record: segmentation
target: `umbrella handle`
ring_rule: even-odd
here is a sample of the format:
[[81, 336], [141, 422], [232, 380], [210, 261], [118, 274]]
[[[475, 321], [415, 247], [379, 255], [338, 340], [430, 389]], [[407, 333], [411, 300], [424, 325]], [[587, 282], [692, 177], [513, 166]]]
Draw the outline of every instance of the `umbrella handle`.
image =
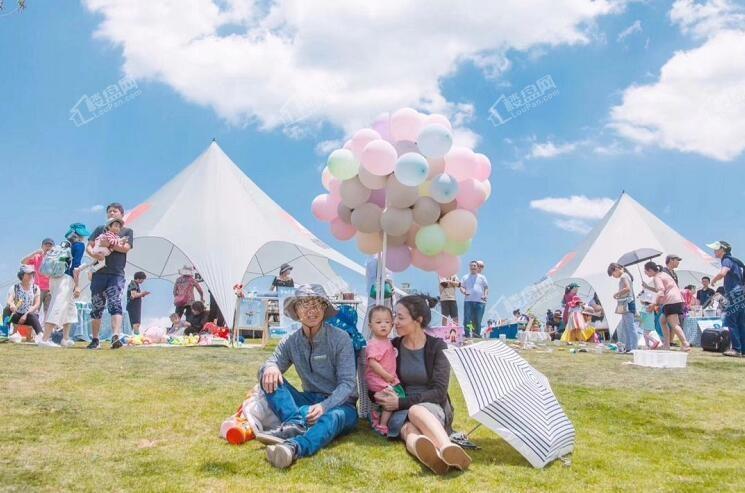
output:
[[466, 434], [465, 433], [466, 437], [470, 437], [470, 435], [478, 429], [481, 425], [481, 423], [479, 423], [472, 429], [467, 433]]

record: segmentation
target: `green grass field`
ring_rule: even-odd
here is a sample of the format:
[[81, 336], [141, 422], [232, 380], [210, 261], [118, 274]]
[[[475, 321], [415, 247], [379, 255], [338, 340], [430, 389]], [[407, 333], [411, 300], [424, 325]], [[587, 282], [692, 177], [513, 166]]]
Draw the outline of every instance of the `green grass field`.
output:
[[[289, 470], [277, 471], [268, 464], [260, 444], [253, 442], [235, 448], [218, 438], [219, 425], [241, 402], [268, 350], [233, 350], [221, 348], [141, 348], [116, 351], [44, 350], [28, 345], [1, 344], [0, 357], [3, 371], [0, 386], [0, 491], [454, 491], [549, 491], [553, 492], [618, 491], [745, 491], [745, 361], [694, 351], [685, 370], [653, 370], [621, 364], [630, 358], [611, 354], [525, 353], [525, 357], [549, 378], [558, 397], [577, 430], [576, 448], [570, 467], [557, 462], [543, 470], [533, 469], [518, 453], [497, 436], [482, 427], [472, 436], [482, 449], [472, 453], [474, 461], [470, 471], [437, 478], [408, 456], [401, 442], [389, 442], [373, 434], [363, 422], [358, 431], [339, 440], [313, 458], [303, 459]], [[469, 418], [455, 379], [450, 388], [456, 410], [456, 428], [464, 432], [476, 424]]]

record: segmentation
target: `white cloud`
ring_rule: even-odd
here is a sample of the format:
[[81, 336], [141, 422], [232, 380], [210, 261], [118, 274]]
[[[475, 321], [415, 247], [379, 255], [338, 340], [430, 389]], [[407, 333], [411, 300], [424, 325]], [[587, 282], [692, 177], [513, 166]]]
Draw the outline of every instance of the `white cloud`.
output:
[[530, 208], [543, 211], [550, 214], [555, 215], [578, 219], [600, 219], [607, 213], [614, 204], [614, 200], [607, 198], [589, 198], [585, 196], [572, 196], [568, 197], [560, 198], [549, 197], [531, 201]]
[[534, 143], [528, 156], [528, 158], [552, 158], [564, 154], [572, 152], [577, 148], [578, 143], [569, 143], [557, 145], [550, 140], [544, 143]]
[[85, 209], [86, 212], [95, 213], [103, 212], [105, 210], [105, 206], [101, 204], [97, 204]]
[[179, 2], [154, 2], [147, 0], [83, 0], [89, 10], [102, 18], [95, 35], [122, 49], [125, 73], [133, 78], [167, 84], [189, 102], [212, 108], [217, 114], [232, 124], [254, 123], [262, 129], [285, 128], [290, 135], [303, 136], [300, 127], [327, 121], [349, 132], [368, 123], [382, 111], [408, 106], [455, 115], [461, 110], [457, 101], [449, 101], [442, 92], [441, 81], [455, 73], [462, 62], [471, 61], [491, 77], [510, 67], [505, 54], [512, 50], [526, 51], [538, 47], [591, 43], [596, 18], [622, 10], [624, 2], [613, 0], [577, 0], [570, 2], [539, 0], [531, 2], [454, 2], [450, 0], [395, 2], [286, 0], [269, 3], [257, 0], [183, 0]]
[[591, 231], [592, 226], [586, 222], [582, 220], [576, 219], [554, 219], [554, 225], [563, 230], [580, 234], [585, 235]]
[[716, 34], [725, 29], [742, 29], [745, 25], [745, 8], [728, 0], [710, 0], [704, 3], [697, 3], [692, 0], [677, 0], [673, 5], [669, 14], [671, 21], [679, 27], [683, 33], [692, 35], [701, 38], [709, 37]]
[[632, 34], [642, 32], [642, 26], [640, 20], [636, 20], [636, 21], [617, 35], [617, 41], [620, 42]]
[[319, 142], [315, 147], [315, 153], [321, 156], [325, 156], [329, 154], [333, 151], [343, 146], [343, 141], [339, 140], [327, 140]]
[[691, 50], [678, 52], [662, 67], [658, 81], [647, 85], [631, 86], [624, 91], [622, 104], [611, 108], [611, 126], [622, 136], [636, 143], [700, 154], [717, 160], [728, 161], [735, 159], [745, 150], [745, 31], [725, 31], [716, 34], [699, 47]]

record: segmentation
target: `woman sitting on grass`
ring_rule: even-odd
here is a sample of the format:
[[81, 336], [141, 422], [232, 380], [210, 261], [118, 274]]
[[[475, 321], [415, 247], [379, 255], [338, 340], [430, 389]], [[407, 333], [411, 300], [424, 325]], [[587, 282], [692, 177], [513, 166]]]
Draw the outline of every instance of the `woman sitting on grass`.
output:
[[395, 411], [388, 424], [389, 430], [388, 437], [401, 437], [405, 441], [407, 450], [436, 474], [446, 474], [451, 466], [460, 470], [466, 470], [472, 461], [461, 447], [451, 442], [449, 435], [452, 431], [453, 409], [447, 392], [450, 374], [450, 365], [443, 351], [448, 347], [443, 340], [429, 336], [424, 331], [431, 321], [431, 308], [437, 302], [433, 298], [416, 295], [401, 297], [396, 306], [395, 327], [399, 336], [391, 342], [398, 351], [397, 362], [397, 373], [407, 397], [400, 397], [391, 388], [375, 393], [375, 401], [388, 411]]
[[186, 327], [184, 331], [184, 335], [196, 335], [200, 333], [207, 322], [208, 313], [207, 312], [204, 303], [200, 301], [194, 301], [191, 305], [189, 310], [186, 315]]

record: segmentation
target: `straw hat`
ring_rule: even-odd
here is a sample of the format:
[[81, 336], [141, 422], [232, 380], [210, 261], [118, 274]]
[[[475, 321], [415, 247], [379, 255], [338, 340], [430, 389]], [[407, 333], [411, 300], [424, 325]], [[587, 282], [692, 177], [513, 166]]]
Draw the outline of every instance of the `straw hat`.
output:
[[338, 310], [333, 305], [329, 299], [323, 287], [318, 284], [305, 284], [297, 287], [295, 291], [295, 295], [285, 299], [283, 308], [285, 315], [296, 321], [300, 321], [296, 311], [296, 305], [299, 300], [316, 299], [326, 302], [326, 307], [323, 319], [327, 320], [334, 317], [338, 314]]

